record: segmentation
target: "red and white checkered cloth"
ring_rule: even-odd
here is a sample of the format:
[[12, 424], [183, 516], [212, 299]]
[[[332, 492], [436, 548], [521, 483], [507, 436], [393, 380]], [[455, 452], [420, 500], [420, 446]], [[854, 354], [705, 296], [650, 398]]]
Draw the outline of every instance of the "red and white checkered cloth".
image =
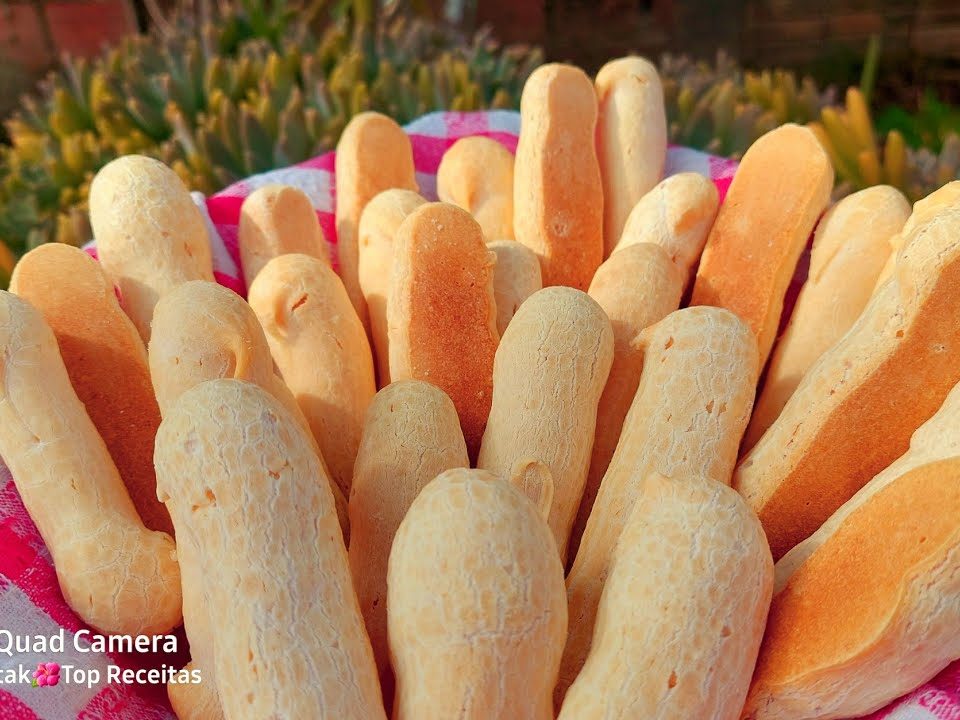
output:
[[[48, 551], [23, 507], [8, 471], [0, 464], [0, 629], [16, 635], [51, 635], [63, 628], [69, 637], [84, 627], [62, 598]], [[163, 686], [105, 684], [90, 688], [62, 683], [54, 687], [32, 687], [28, 684], [0, 685], [0, 720], [173, 720]], [[334, 153], [329, 153], [297, 165], [248, 178], [207, 199], [196, 193], [195, 198], [208, 220], [217, 281], [244, 294], [237, 243], [237, 225], [242, 199], [255, 189], [271, 182], [295, 185], [306, 192], [315, 206], [326, 237], [335, 245], [334, 200]], [[471, 135], [489, 135], [515, 151], [520, 119], [516, 112], [498, 111], [481, 113], [432, 113], [408, 125], [421, 194], [435, 200], [436, 172], [443, 153], [458, 138]], [[927, 684], [885, 710], [870, 715], [870, 720], [960, 720], [960, 663], [956, 663]], [[64, 654], [55, 656], [15, 652], [12, 658], [0, 653], [0, 681], [4, 671], [22, 664], [32, 669], [40, 662], [73, 663], [84, 669], [97, 668], [103, 672], [108, 663], [133, 668], [183, 664], [183, 652], [178, 656], [123, 657], [73, 651], [69, 646]], [[692, 170], [713, 178], [723, 197], [732, 179], [737, 163], [676, 146], [668, 151], [667, 174]]]

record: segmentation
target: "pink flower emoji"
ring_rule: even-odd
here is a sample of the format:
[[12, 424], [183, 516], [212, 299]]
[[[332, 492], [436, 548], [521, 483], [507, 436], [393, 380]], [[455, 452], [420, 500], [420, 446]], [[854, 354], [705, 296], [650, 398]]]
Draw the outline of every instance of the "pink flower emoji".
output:
[[37, 669], [33, 674], [33, 687], [56, 686], [59, 682], [60, 665], [56, 663], [42, 663], [38, 663]]

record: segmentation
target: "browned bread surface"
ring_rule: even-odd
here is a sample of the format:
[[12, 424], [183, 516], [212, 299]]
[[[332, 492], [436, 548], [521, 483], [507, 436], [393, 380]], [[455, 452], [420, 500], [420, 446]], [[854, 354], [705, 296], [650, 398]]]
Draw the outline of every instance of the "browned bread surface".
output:
[[707, 240], [695, 281], [691, 304], [720, 306], [731, 310], [749, 324], [757, 336], [762, 369], [772, 347], [779, 324], [785, 294], [799, 258], [818, 217], [827, 206], [834, 178], [834, 170], [826, 153], [810, 130], [793, 124], [786, 124], [768, 133], [755, 142], [744, 156]]
[[476, 457], [491, 406], [493, 362], [499, 340], [493, 291], [494, 256], [486, 247], [479, 225], [467, 212], [456, 206], [443, 203], [428, 203], [414, 210], [399, 227], [395, 238], [392, 280], [387, 308], [391, 380], [418, 379], [432, 383], [448, 394], [456, 407], [471, 459]]
[[160, 423], [160, 413], [151, 382], [146, 350], [136, 328], [120, 307], [113, 286], [96, 261], [79, 249], [56, 242], [38, 247], [25, 255], [16, 266], [11, 282], [11, 290], [31, 303], [39, 310], [54, 333], [73, 388], [107, 447], [141, 519], [148, 528], [173, 534], [173, 527], [167, 510], [157, 498], [153, 457], [154, 439]]

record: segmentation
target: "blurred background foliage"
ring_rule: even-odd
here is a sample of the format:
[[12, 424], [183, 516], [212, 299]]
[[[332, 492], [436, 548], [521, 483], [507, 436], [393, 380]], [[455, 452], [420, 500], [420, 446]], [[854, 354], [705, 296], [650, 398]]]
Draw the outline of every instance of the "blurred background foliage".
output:
[[[405, 122], [433, 109], [517, 108], [525, 77], [544, 59], [574, 61], [593, 73], [605, 60], [634, 50], [660, 60], [671, 141], [738, 158], [761, 134], [785, 122], [808, 123], [828, 150], [838, 175], [837, 195], [878, 183], [892, 183], [915, 199], [960, 174], [960, 81], [960, 5], [952, 0], [602, 0], [552, 0], [526, 3], [515, 0], [135, 0], [71, 0], [76, 4], [96, 3], [103, 20], [90, 42], [110, 41], [103, 51], [60, 56], [34, 90], [23, 57], [0, 57], [0, 96], [18, 99], [5, 121], [0, 156], [0, 275], [16, 254], [45, 241], [80, 243], [90, 238], [85, 204], [88, 185], [97, 169], [117, 155], [134, 152], [152, 155], [171, 165], [191, 188], [209, 193], [245, 176], [305, 159], [333, 147], [345, 123], [358, 111], [377, 109]], [[54, 48], [59, 36], [56, 25], [33, 44]], [[0, 0], [0, 36], [5, 11], [10, 18], [18, 0]], [[66, 17], [67, 39], [79, 37]]]
[[349, 117], [364, 110], [379, 110], [404, 122], [435, 109], [516, 108], [525, 78], [542, 60], [541, 50], [521, 45], [501, 46], [484, 29], [469, 36], [452, 26], [431, 22], [401, 3], [375, 13], [372, 1], [291, 3], [266, 0], [233, 0], [217, 4], [200, 2], [183, 5], [166, 15], [156, 14], [149, 34], [131, 35], [92, 60], [65, 58], [5, 122], [10, 144], [0, 147], [0, 238], [17, 252], [50, 241], [77, 243], [89, 238], [85, 206], [88, 185], [97, 169], [119, 154], [142, 153], [158, 157], [176, 170], [190, 188], [209, 193], [247, 175], [298, 162], [333, 147]]

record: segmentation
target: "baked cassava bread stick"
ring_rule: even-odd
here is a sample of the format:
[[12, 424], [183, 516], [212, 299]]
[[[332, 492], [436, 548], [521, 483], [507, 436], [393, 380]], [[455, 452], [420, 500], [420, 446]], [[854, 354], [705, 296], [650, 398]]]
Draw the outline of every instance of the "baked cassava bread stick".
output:
[[387, 563], [394, 536], [408, 509], [424, 486], [445, 470], [469, 467], [469, 461], [456, 410], [448, 397], [436, 387], [421, 381], [398, 381], [381, 390], [369, 406], [355, 468], [350, 498], [350, 513], [354, 522], [348, 551], [353, 581], [376, 659], [386, 704], [389, 709], [393, 693], [393, 676], [390, 668], [387, 638]]
[[496, 255], [496, 264], [494, 270], [494, 291], [497, 314], [497, 328], [501, 336], [524, 300], [543, 288], [539, 262], [535, 254], [527, 247], [513, 240], [497, 240], [488, 243], [487, 247]]
[[594, 143], [598, 109], [593, 83], [579, 68], [561, 64], [547, 64], [536, 69], [526, 81], [521, 98], [521, 129], [515, 160], [514, 199], [514, 228], [516, 240], [530, 247], [540, 258], [544, 286], [567, 285], [585, 291], [603, 258], [603, 187]]
[[98, 257], [107, 274], [119, 288], [122, 307], [133, 322], [145, 343], [149, 340], [153, 309], [160, 297], [181, 283], [192, 280], [213, 280], [212, 259], [207, 231], [203, 217], [180, 178], [169, 168], [157, 160], [139, 155], [127, 155], [113, 160], [98, 171], [90, 186], [89, 197], [90, 221], [97, 243]]
[[349, 489], [366, 410], [376, 391], [372, 355], [367, 337], [339, 277], [324, 261], [301, 254], [289, 254], [274, 258], [261, 271], [249, 289], [249, 302], [262, 326], [274, 360], [286, 385], [290, 388], [308, 422], [333, 479], [345, 497], [349, 497]]
[[20, 496], [50, 552], [65, 601], [85, 622], [102, 632], [112, 634], [165, 634], [177, 626], [181, 619], [181, 588], [174, 541], [166, 533], [148, 530], [142, 523], [105, 445], [73, 389], [52, 331], [35, 308], [19, 297], [0, 290], [0, 454], [10, 470]]
[[441, 474], [422, 490], [399, 527], [390, 555], [388, 574], [388, 616], [390, 652], [398, 683], [393, 720], [552, 720], [551, 695], [565, 635], [567, 619], [562, 568], [552, 534], [532, 501], [513, 485], [483, 470], [453, 469]]
[[762, 638], [771, 599], [773, 564], [763, 531], [754, 514], [735, 491], [716, 481], [681, 475], [670, 479], [654, 473], [643, 482], [643, 489], [627, 520], [616, 548], [600, 603], [592, 646], [585, 665], [566, 695], [558, 720], [591, 720], [638, 718], [646, 720], [738, 720]]
[[695, 307], [676, 311], [642, 332], [638, 341], [644, 359], [639, 385], [623, 425], [619, 441], [601, 484], [567, 580], [570, 627], [557, 688], [557, 705], [581, 669], [589, 651], [598, 606], [617, 540], [648, 476], [655, 472], [670, 477], [704, 477], [728, 485], [752, 405], [758, 371], [756, 342], [748, 326], [730, 312], [719, 308]]
[[241, 209], [238, 231], [238, 243], [245, 285], [249, 288], [257, 274], [272, 258], [282, 254], [293, 253], [305, 254], [329, 262], [329, 248], [311, 201], [303, 191], [291, 186], [274, 184], [258, 188], [244, 200]]
[[614, 337], [614, 359], [598, 405], [596, 427], [588, 474], [571, 537], [570, 554], [574, 557], [601, 482], [617, 444], [626, 415], [639, 385], [644, 356], [644, 350], [639, 338], [641, 331], [661, 320], [679, 307], [683, 288], [683, 276], [663, 249], [651, 244], [645, 243], [626, 248], [607, 259], [599, 268], [591, 283], [589, 294], [601, 307], [610, 319]]
[[634, 207], [662, 178], [666, 161], [667, 143], [667, 125], [662, 84], [655, 66], [644, 58], [632, 56], [609, 61], [598, 72], [595, 82], [599, 105], [597, 144], [603, 184], [605, 258], [609, 255], [619, 240], [628, 216]]
[[437, 172], [437, 194], [440, 201], [456, 204], [471, 213], [480, 225], [487, 241], [514, 238], [513, 223], [514, 155], [498, 141], [484, 136], [473, 136], [458, 139], [444, 154]]
[[336, 148], [335, 180], [337, 245], [340, 273], [345, 287], [358, 316], [366, 327], [367, 313], [358, 275], [359, 256], [358, 245], [358, 228], [362, 212], [367, 203], [382, 191], [394, 188], [418, 191], [410, 139], [396, 122], [387, 116], [374, 112], [364, 112], [353, 117], [344, 129]]
[[775, 599], [743, 718], [747, 720], [826, 720], [864, 716], [926, 681], [960, 655], [960, 518], [960, 456], [910, 469], [871, 496], [849, 514], [795, 572]]
[[636, 244], [648, 243], [660, 246], [677, 266], [682, 274], [685, 288], [692, 277], [717, 214], [719, 203], [719, 196], [715, 184], [708, 178], [693, 172], [683, 172], [671, 176], [660, 183], [638, 201], [629, 214], [618, 242], [613, 251], [618, 252]]
[[553, 483], [553, 496], [548, 518], [561, 560], [565, 562], [570, 531], [580, 502], [589, 466], [599, 399], [606, 383], [614, 353], [613, 333], [609, 320], [600, 305], [583, 292], [567, 287], [551, 287], [537, 292], [521, 305], [502, 338], [495, 358], [493, 403], [476, 465], [501, 477], [509, 477], [517, 462], [525, 458], [541, 461], [549, 470]]
[[485, 246], [479, 225], [464, 209], [446, 203], [428, 203], [414, 210], [401, 224], [395, 237], [392, 274], [387, 309], [391, 380], [420, 379], [436, 385], [450, 397], [456, 407], [470, 457], [476, 458], [491, 405], [494, 357], [499, 339], [493, 290], [493, 272], [495, 257]]
[[892, 274], [900, 253], [907, 239], [917, 226], [926, 222], [939, 212], [950, 207], [960, 205], [960, 179], [947, 183], [915, 203], [909, 217], [900, 232], [893, 235], [889, 238], [890, 250], [887, 261], [877, 279], [875, 293], [887, 281]]
[[843, 505], [811, 536], [797, 545], [777, 562], [775, 570], [775, 592], [779, 592], [798, 568], [830, 537], [852, 512], [865, 503], [875, 494], [910, 470], [924, 464], [960, 456], [960, 383], [950, 393], [939, 410], [912, 435], [908, 451], [879, 473], [848, 501]]
[[[243, 380], [258, 385], [276, 397], [309, 433], [309, 427], [290, 391], [276, 373], [264, 333], [251, 307], [235, 292], [215, 283], [194, 281], [181, 285], [164, 296], [156, 305], [149, 349], [150, 366], [157, 397], [164, 415], [169, 414], [182, 394], [203, 382], [224, 378]], [[178, 543], [177, 552], [182, 577], [184, 626], [190, 644], [191, 668], [199, 668], [204, 678], [200, 684], [168, 683], [168, 694], [179, 719], [192, 718], [207, 720], [214, 708], [219, 713], [213, 658], [214, 638], [203, 590], [202, 573], [195, 539], [185, 537]], [[329, 483], [334, 493], [342, 529], [346, 536], [348, 528], [346, 501], [326, 471], [317, 481]]]
[[776, 345], [761, 393], [745, 438], [744, 450], [751, 448], [774, 421], [806, 372], [816, 360], [850, 329], [869, 301], [878, 275], [890, 253], [890, 237], [901, 230], [910, 212], [910, 206], [901, 192], [891, 186], [879, 185], [847, 196], [826, 213], [817, 228], [811, 253], [809, 276], [800, 293], [786, 329]]
[[890, 279], [875, 295], [850, 331], [810, 369], [771, 428], [741, 462], [734, 476], [734, 486], [759, 514], [776, 560], [819, 528], [845, 502], [881, 470], [907, 450], [912, 433], [936, 412], [960, 377], [960, 323], [956, 320], [960, 299], [960, 207], [941, 212], [912, 232]]
[[375, 359], [378, 384], [382, 388], [390, 383], [388, 330], [386, 309], [392, 274], [394, 237], [400, 225], [407, 216], [427, 201], [416, 192], [400, 189], [391, 189], [380, 193], [367, 204], [359, 219], [359, 282], [368, 308], [370, 332]]
[[203, 587], [214, 637], [214, 668], [226, 720], [262, 718], [333, 718], [364, 720], [385, 720], [374, 659], [350, 578], [347, 556], [328, 484], [321, 482], [322, 468], [306, 432], [274, 397], [256, 385], [230, 379], [206, 381], [183, 394], [165, 418], [158, 433], [156, 455], [159, 490], [178, 528], [187, 527], [186, 536], [197, 539]]
[[9, 289], [38, 309], [54, 333], [71, 383], [112, 458], [141, 519], [148, 528], [173, 534], [173, 527], [165, 507], [157, 500], [153, 453], [155, 434], [160, 422], [160, 415], [151, 382], [146, 352], [137, 330], [119, 305], [113, 286], [97, 262], [80, 249], [60, 243], [48, 243], [29, 252], [15, 265]]
[[[231, 378], [254, 383], [274, 395], [305, 428], [309, 429], [308, 423], [291, 391], [276, 372], [264, 332], [252, 308], [233, 291], [216, 283], [193, 280], [173, 290], [158, 303], [154, 317], [154, 334], [149, 344], [149, 360], [152, 381], [162, 414], [167, 413], [185, 391], [207, 380]], [[331, 488], [337, 501], [339, 515], [346, 534], [346, 499], [337, 486], [332, 483]], [[321, 464], [326, 465], [321, 455]]]
[[708, 237], [696, 276], [690, 305], [709, 305], [727, 308], [747, 322], [757, 336], [761, 368], [765, 365], [779, 326], [785, 294], [808, 238], [829, 200], [834, 178], [834, 170], [827, 155], [811, 130], [794, 124], [786, 124], [764, 135], [751, 146], [744, 156]]

